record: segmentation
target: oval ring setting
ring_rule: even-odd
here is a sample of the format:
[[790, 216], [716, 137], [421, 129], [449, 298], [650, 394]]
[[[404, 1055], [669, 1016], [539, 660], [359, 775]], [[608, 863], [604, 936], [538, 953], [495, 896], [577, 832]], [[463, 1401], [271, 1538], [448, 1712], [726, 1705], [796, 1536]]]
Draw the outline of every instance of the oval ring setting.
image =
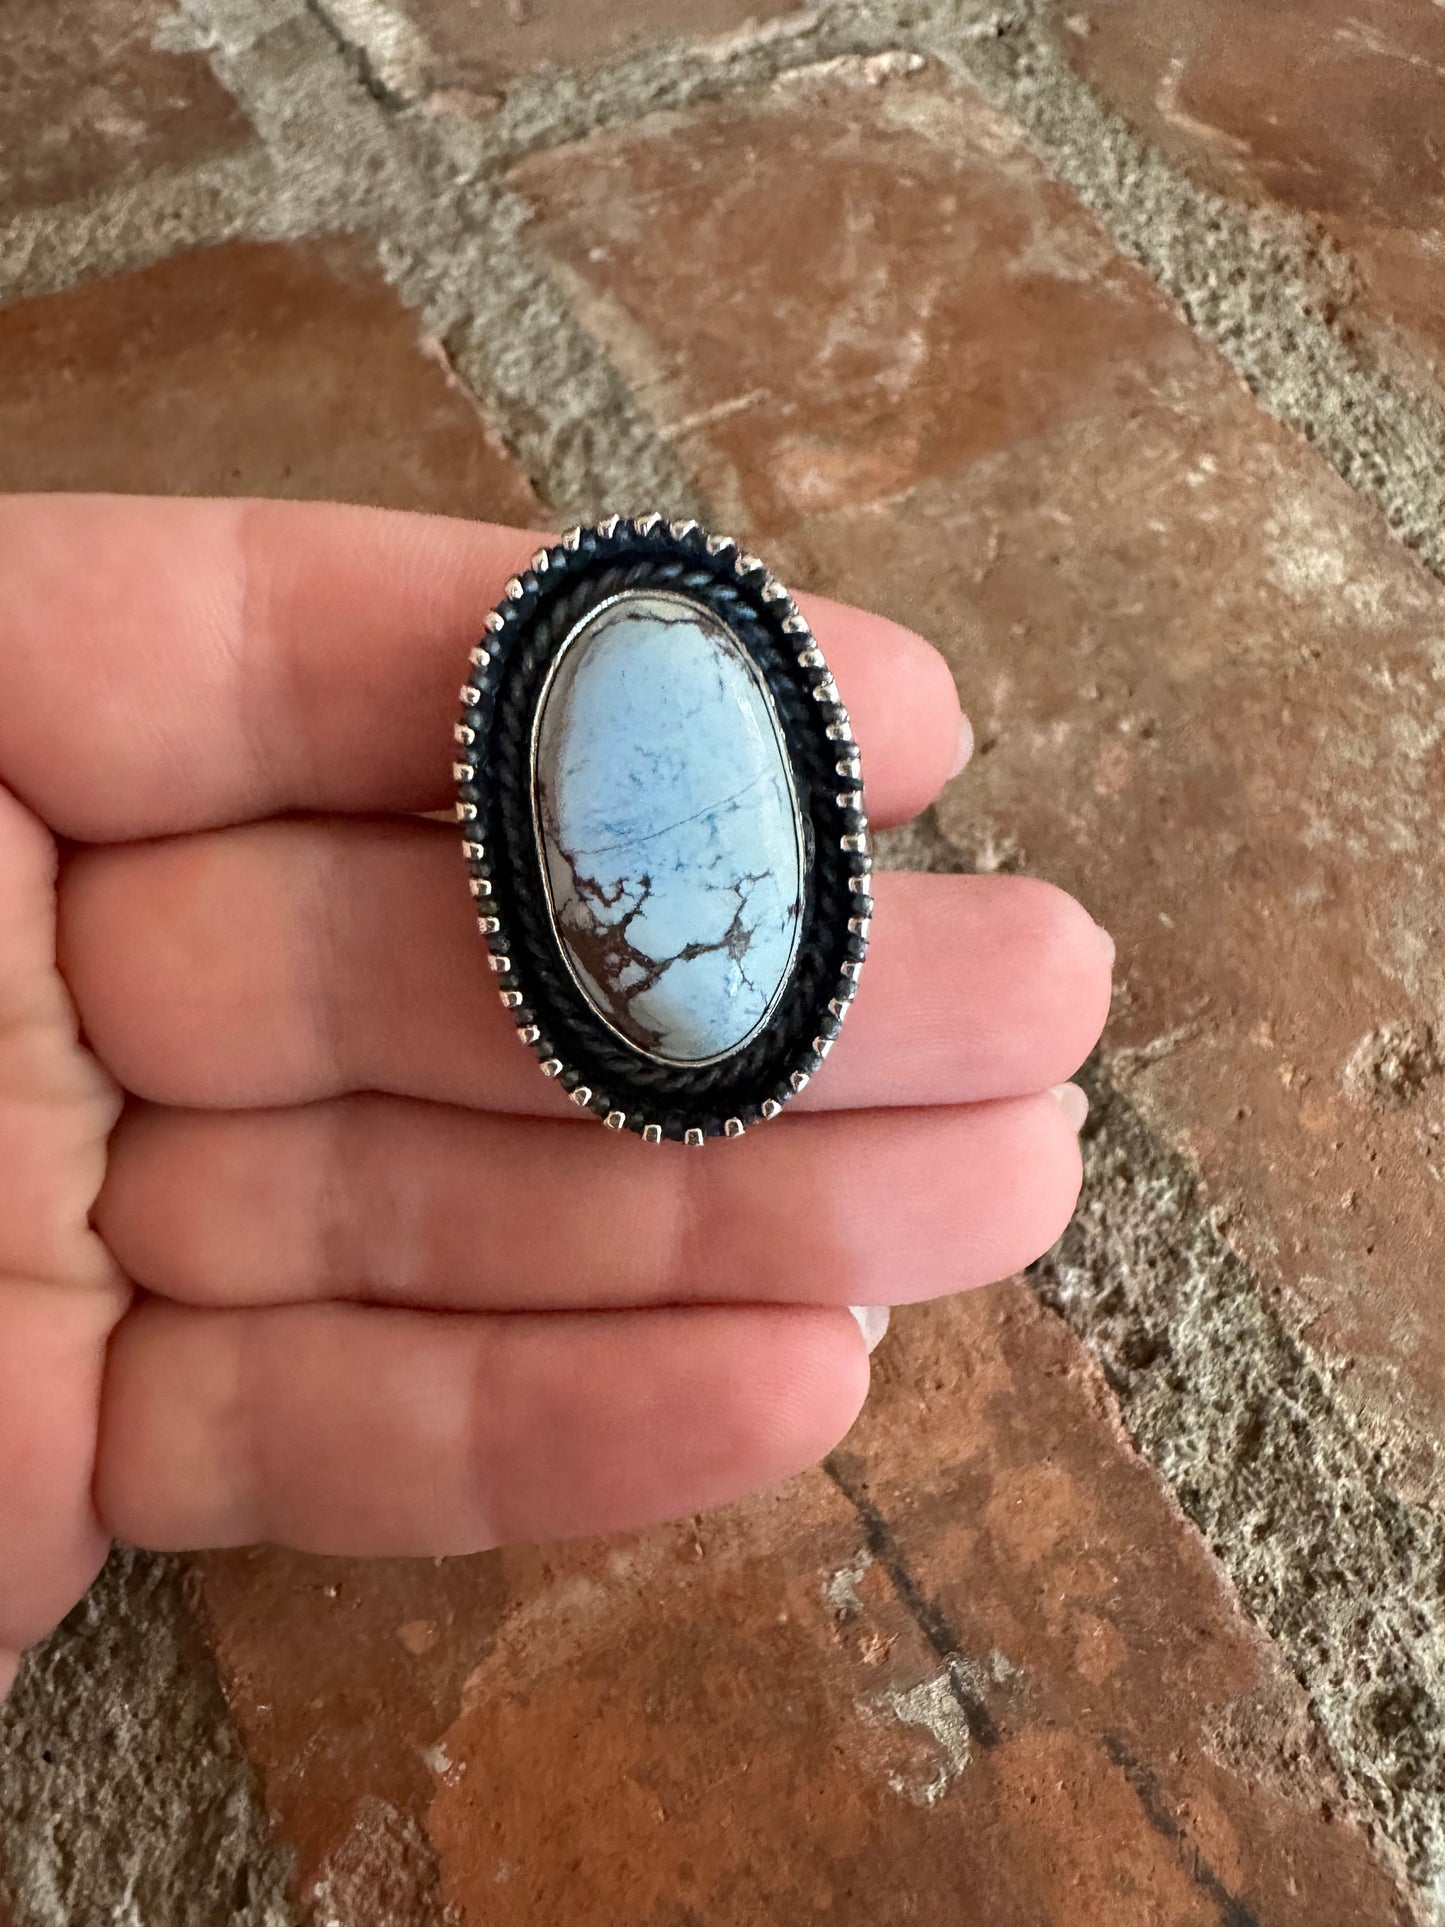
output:
[[755, 557], [693, 523], [648, 515], [572, 530], [510, 582], [471, 658], [456, 735], [457, 806], [472, 895], [502, 1003], [545, 1074], [606, 1125], [652, 1143], [738, 1136], [776, 1114], [821, 1069], [855, 994], [871, 922], [870, 853], [858, 745], [824, 657], [790, 595]]

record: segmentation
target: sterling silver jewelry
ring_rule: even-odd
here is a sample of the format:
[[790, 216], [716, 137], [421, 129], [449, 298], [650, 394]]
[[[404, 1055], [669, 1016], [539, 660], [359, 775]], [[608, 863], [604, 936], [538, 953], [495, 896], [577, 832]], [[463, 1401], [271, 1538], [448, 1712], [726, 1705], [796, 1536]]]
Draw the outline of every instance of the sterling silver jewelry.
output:
[[545, 1074], [612, 1130], [692, 1145], [743, 1133], [775, 1115], [822, 1067], [855, 995], [872, 913], [869, 841], [857, 742], [822, 652], [788, 592], [732, 540], [653, 514], [572, 530], [509, 583], [471, 656], [456, 733], [457, 806], [472, 894], [500, 1000]]

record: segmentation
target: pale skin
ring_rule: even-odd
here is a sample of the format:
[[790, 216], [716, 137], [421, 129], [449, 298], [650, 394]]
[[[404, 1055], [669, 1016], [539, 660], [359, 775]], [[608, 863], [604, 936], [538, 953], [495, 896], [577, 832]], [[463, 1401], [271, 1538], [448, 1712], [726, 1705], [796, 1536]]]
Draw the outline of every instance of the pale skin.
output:
[[[855, 1009], [824, 1072], [782, 1118], [736, 1143], [651, 1149], [585, 1121], [539, 1074], [489, 985], [451, 827], [421, 817], [447, 806], [455, 693], [481, 617], [542, 538], [498, 527], [337, 507], [50, 496], [0, 498], [0, 1683], [86, 1589], [114, 1537], [164, 1550], [273, 1541], [328, 1554], [451, 1554], [518, 1540], [628, 1528], [717, 1505], [811, 1465], [846, 1433], [868, 1391], [869, 1355], [848, 1305], [916, 1301], [1006, 1277], [1056, 1241], [1078, 1197], [1080, 1094], [1057, 1094], [1097, 1041], [1108, 1007], [1113, 945], [1079, 904], [1026, 878], [879, 875], [873, 948]], [[948, 668], [927, 644], [883, 619], [809, 597], [802, 600], [852, 712], [878, 826], [916, 815], [956, 769], [968, 741]]]

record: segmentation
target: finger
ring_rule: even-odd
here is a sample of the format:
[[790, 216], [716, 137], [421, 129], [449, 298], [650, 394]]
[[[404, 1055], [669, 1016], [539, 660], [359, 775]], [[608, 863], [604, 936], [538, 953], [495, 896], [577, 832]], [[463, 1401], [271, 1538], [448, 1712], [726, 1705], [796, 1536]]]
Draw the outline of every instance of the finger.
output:
[[0, 1649], [12, 1653], [47, 1631], [91, 1582], [107, 1550], [91, 1501], [90, 1480], [105, 1343], [126, 1302], [125, 1289], [87, 1219], [103, 1170], [106, 1138], [116, 1113], [116, 1094], [77, 1043], [75, 1019], [55, 970], [55, 848], [39, 823], [0, 788]]
[[[134, 1094], [179, 1107], [261, 1107], [308, 1101], [359, 1089], [577, 1119], [577, 1111], [539, 1072], [492, 989], [450, 829], [430, 824], [334, 820], [252, 826], [149, 845], [83, 853], [69, 866], [62, 887], [61, 958], [94, 1046]], [[1025, 878], [878, 875], [873, 937], [856, 1004], [825, 1070], [799, 1101], [828, 1108], [949, 1103], [1028, 1093], [1064, 1081], [1092, 1049], [1108, 1009], [1110, 944], [1084, 911], [1060, 891]]]
[[165, 1549], [272, 1541], [333, 1554], [454, 1554], [514, 1541], [629, 1528], [716, 1505], [791, 1475], [821, 1457], [849, 1428], [866, 1392], [869, 1365], [861, 1331], [847, 1311], [753, 1308], [531, 1316], [449, 1315], [336, 1306], [221, 1312], [147, 1302], [122, 1325], [112, 1345], [97, 1478], [98, 1503], [117, 1537]]
[[1048, 1094], [964, 1109], [845, 1113], [789, 1120], [703, 1158], [672, 1144], [644, 1154], [615, 1135], [369, 1095], [284, 1111], [233, 1113], [137, 1109], [119, 1130], [96, 1220], [118, 1262], [138, 1284], [174, 1300], [227, 1306], [337, 1299], [449, 1309], [531, 1310], [742, 1301], [885, 1305], [934, 1297], [1008, 1276], [1044, 1253], [1064, 1230], [1078, 1194], [1080, 1162], [1074, 1117]]
[[[255, 818], [288, 809], [427, 810], [445, 805], [451, 791], [452, 726], [468, 651], [490, 610], [545, 537], [491, 525], [326, 504], [178, 501], [114, 497], [19, 496], [0, 499], [0, 562], [7, 588], [0, 614], [0, 654], [6, 662], [6, 702], [0, 712], [0, 771], [54, 829], [78, 840], [117, 840]], [[951, 674], [935, 650], [894, 624], [819, 600], [805, 605], [851, 711], [866, 765], [871, 810], [880, 823], [902, 820], [922, 809], [952, 772], [961, 720]]]
[[0, 1648], [21, 1649], [47, 1633], [85, 1591], [102, 1566], [109, 1546], [92, 1501], [91, 1478], [106, 1343], [126, 1301], [119, 1285], [92, 1292], [51, 1281], [7, 1279], [0, 1283]]

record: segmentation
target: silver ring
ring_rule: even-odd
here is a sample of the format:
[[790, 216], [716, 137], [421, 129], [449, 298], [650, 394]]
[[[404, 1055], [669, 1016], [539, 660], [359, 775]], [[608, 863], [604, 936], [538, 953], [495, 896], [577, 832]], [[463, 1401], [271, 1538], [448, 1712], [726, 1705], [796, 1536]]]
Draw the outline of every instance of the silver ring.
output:
[[870, 847], [858, 745], [823, 653], [786, 589], [731, 539], [653, 514], [572, 530], [509, 583], [471, 656], [456, 733], [457, 811], [477, 919], [501, 1002], [544, 1073], [611, 1130], [693, 1145], [735, 1136], [772, 1117], [822, 1068], [856, 992], [872, 915]]

